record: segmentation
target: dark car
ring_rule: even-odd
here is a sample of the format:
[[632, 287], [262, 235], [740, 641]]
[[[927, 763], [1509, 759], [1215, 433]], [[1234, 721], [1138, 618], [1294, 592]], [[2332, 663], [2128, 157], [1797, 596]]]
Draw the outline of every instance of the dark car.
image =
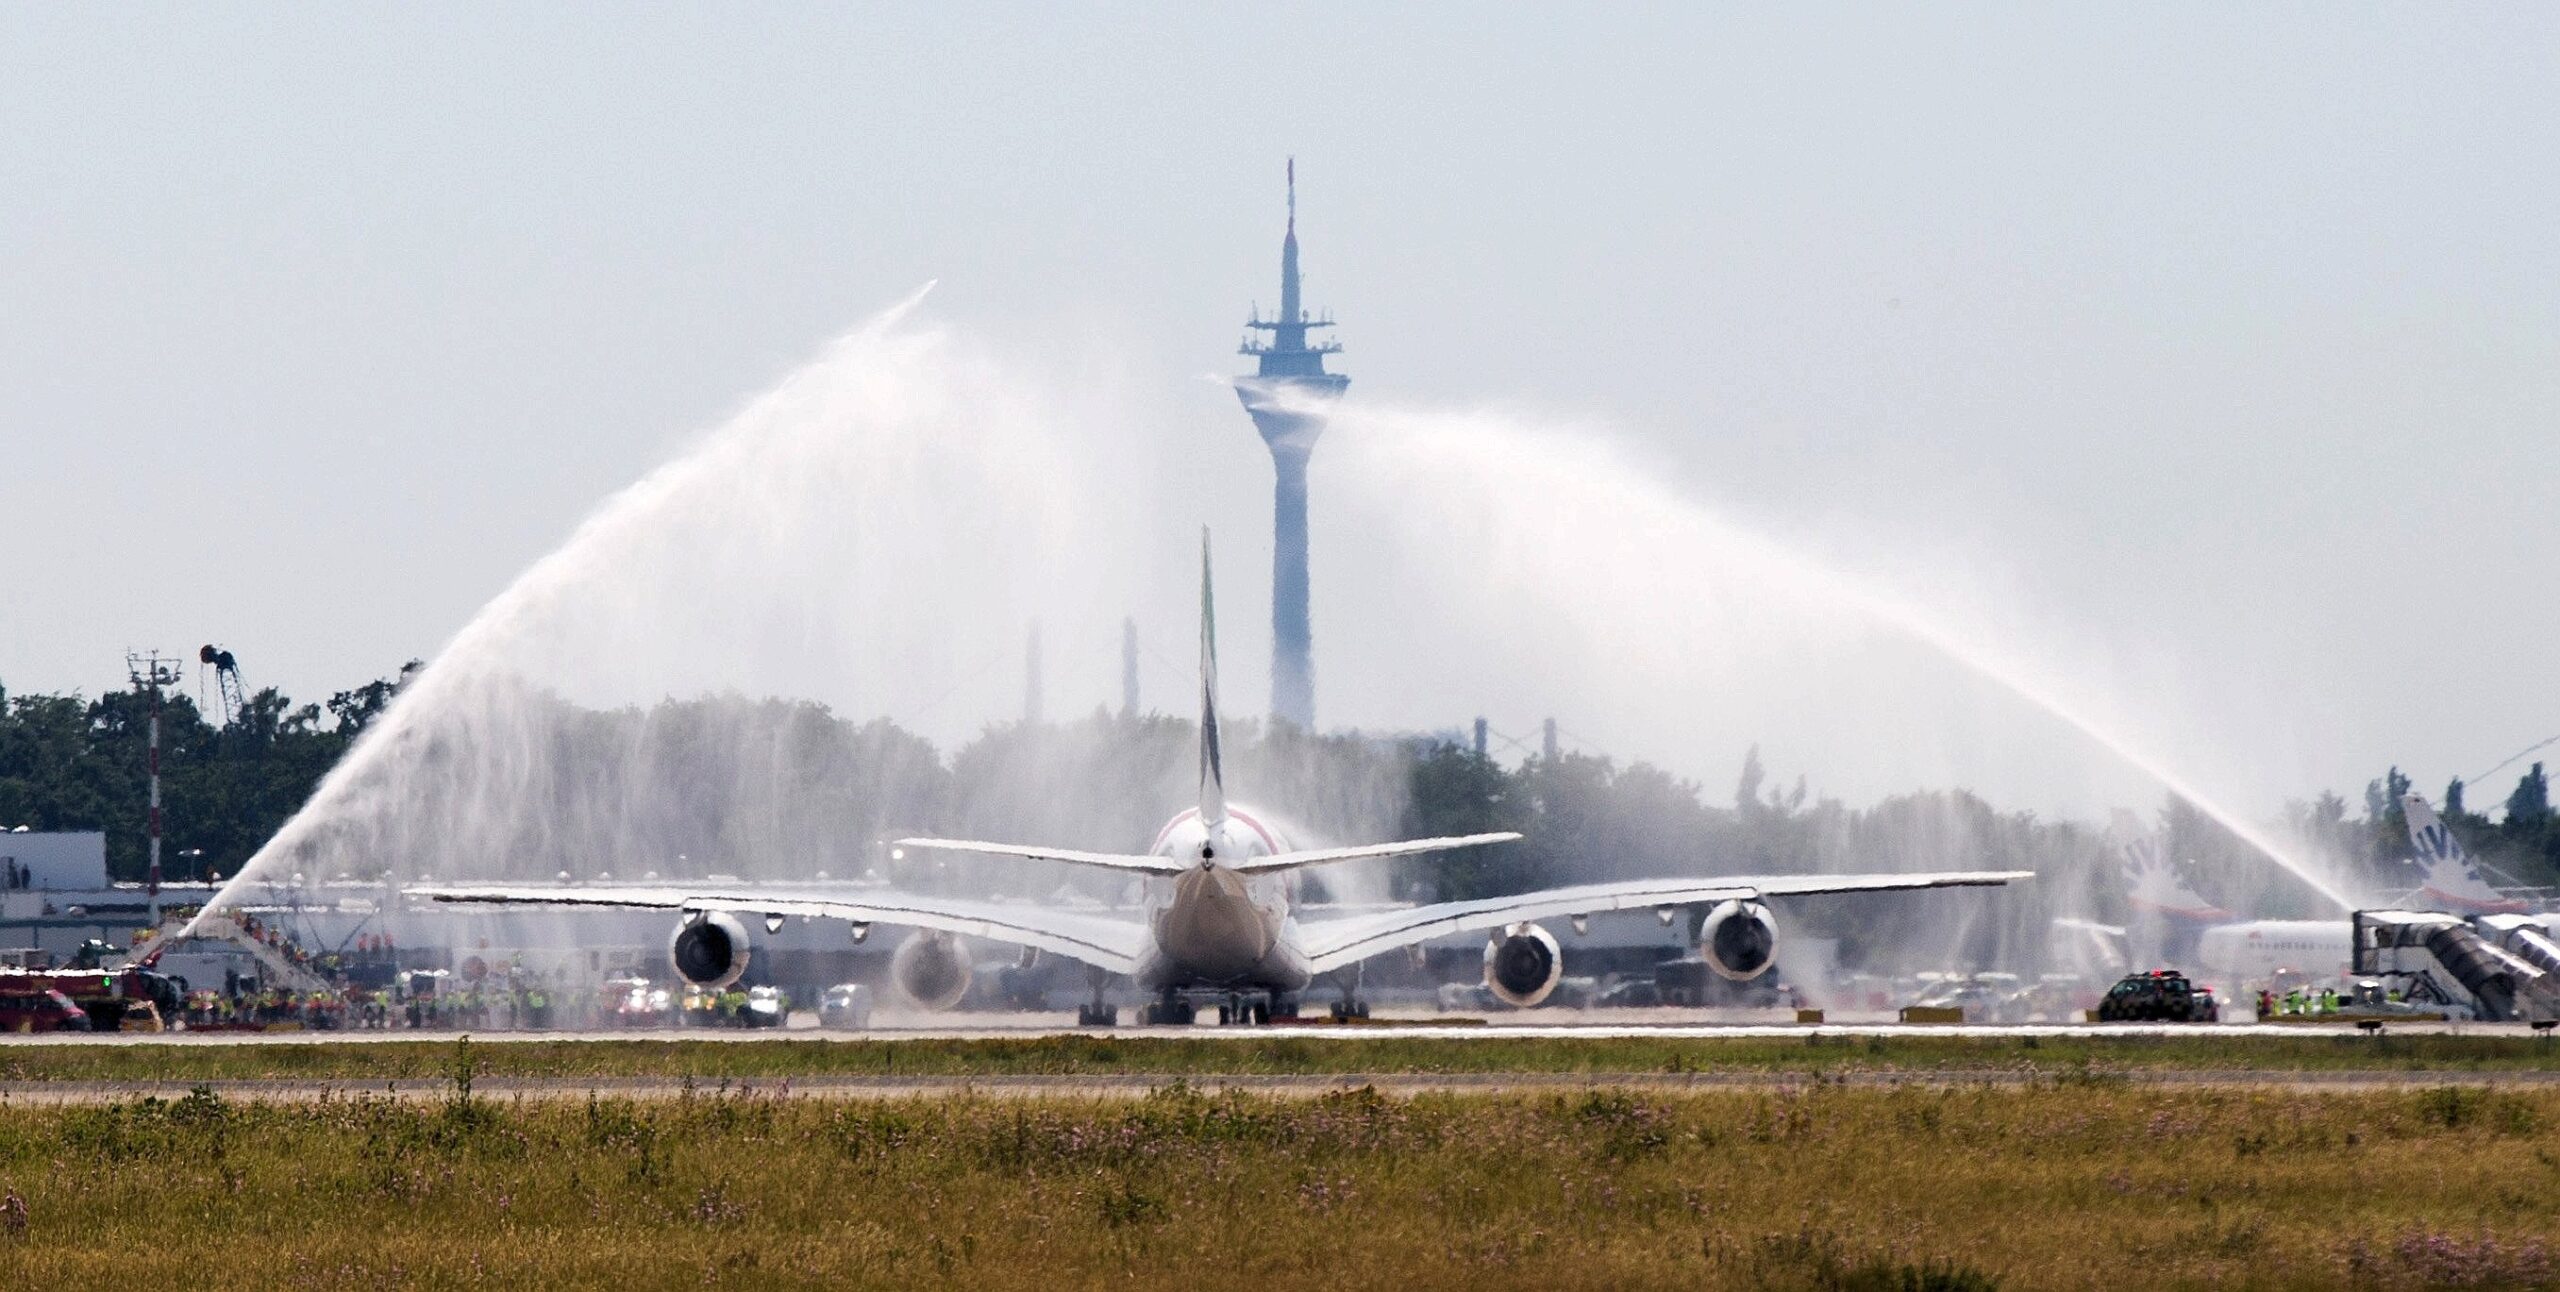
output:
[[2181, 973], [2171, 970], [2158, 970], [2126, 976], [2113, 986], [2101, 1001], [2096, 1011], [2099, 1022], [2218, 1022], [2219, 1005], [2211, 989], [2193, 983]]

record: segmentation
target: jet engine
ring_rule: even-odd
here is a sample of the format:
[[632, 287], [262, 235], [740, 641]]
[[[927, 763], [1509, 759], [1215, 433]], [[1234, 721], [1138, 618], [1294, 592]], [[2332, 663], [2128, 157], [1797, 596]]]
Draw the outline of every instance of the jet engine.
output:
[[1766, 906], [1754, 901], [1728, 900], [1715, 907], [1705, 919], [1700, 936], [1700, 954], [1712, 971], [1731, 981], [1748, 981], [1765, 973], [1773, 963], [1778, 935], [1776, 924]]
[[732, 985], [743, 975], [749, 963], [751, 947], [746, 926], [732, 914], [725, 912], [708, 912], [679, 924], [671, 940], [669, 954], [673, 971], [686, 982], [699, 988], [718, 989]]
[[892, 976], [900, 991], [919, 1007], [930, 1010], [948, 1010], [959, 1004], [971, 984], [974, 968], [953, 934], [921, 929], [900, 945], [891, 961]]
[[1528, 1008], [1538, 1005], [1554, 990], [1562, 976], [1561, 950], [1555, 937], [1533, 922], [1512, 923], [1487, 943], [1484, 961], [1484, 984], [1499, 998], [1515, 1007]]

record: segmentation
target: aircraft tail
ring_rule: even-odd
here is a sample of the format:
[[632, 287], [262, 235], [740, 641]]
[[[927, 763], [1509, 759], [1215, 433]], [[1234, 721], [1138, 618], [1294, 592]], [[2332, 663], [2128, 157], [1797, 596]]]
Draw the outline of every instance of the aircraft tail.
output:
[[2403, 805], [2415, 859], [2421, 873], [2421, 897], [2462, 912], [2479, 914], [2523, 911], [2529, 904], [2505, 896], [2487, 882], [2460, 841], [2422, 795], [2413, 793], [2405, 795]]
[[2113, 817], [2108, 835], [2124, 870], [2130, 902], [2139, 909], [2184, 920], [2210, 922], [2228, 919], [2232, 913], [2200, 895], [2171, 862], [2165, 837], [2157, 830], [2146, 830], [2133, 814], [2119, 809]]
[[1201, 684], [1199, 817], [1204, 826], [1214, 828], [1227, 818], [1216, 692], [1217, 688], [1213, 584], [1211, 575], [1210, 534], [1204, 525], [1202, 543], [1200, 651], [1200, 680]]

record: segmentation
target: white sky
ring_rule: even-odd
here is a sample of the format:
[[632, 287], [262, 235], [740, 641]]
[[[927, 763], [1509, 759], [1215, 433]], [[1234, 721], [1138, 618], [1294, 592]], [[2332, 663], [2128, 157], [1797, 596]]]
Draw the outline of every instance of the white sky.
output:
[[[250, 678], [312, 701], [433, 649], [591, 507], [848, 326], [933, 279], [932, 312], [1203, 430], [1192, 457], [1161, 464], [1247, 506], [1265, 490], [1263, 455], [1223, 389], [1246, 304], [1273, 301], [1281, 158], [1298, 156], [1311, 303], [1339, 314], [1355, 398], [1382, 407], [1489, 406], [1595, 425], [1725, 512], [1878, 575], [1958, 567], [2015, 615], [2162, 679], [2166, 738], [2211, 746], [2248, 809], [2406, 766], [2430, 789], [2560, 729], [2554, 414], [2560, 414], [2560, 17], [2543, 10], [2196, 6], [1911, 12], [1309, 5], [1218, 9], [940, 6], [890, 11], [445, 6], [409, 12], [12, 9], [0, 17], [0, 673], [10, 691], [111, 688], [128, 646], [234, 648]], [[1358, 570], [1328, 543], [1319, 454], [1317, 618], [1362, 602]], [[1564, 723], [1608, 753], [1660, 753], [1598, 713]], [[1326, 705], [1323, 680], [1399, 662], [1319, 656], [1327, 721], [1413, 721]], [[1110, 692], [1110, 668], [1052, 685], [1052, 713]], [[1852, 784], [1810, 750], [1773, 769]], [[1540, 708], [1477, 700], [1522, 732]], [[1721, 787], [1730, 757], [1679, 767]], [[1237, 535], [1237, 577], [1268, 556]], [[1259, 663], [1257, 624], [1227, 654]], [[1179, 658], [1187, 624], [1149, 632]]]

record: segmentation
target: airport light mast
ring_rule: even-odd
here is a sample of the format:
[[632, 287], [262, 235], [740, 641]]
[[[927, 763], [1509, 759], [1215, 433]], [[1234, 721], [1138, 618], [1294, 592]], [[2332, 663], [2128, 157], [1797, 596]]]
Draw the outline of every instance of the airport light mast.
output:
[[146, 689], [149, 697], [147, 771], [149, 787], [148, 828], [148, 856], [146, 882], [150, 922], [156, 931], [161, 921], [159, 894], [162, 881], [162, 806], [160, 764], [163, 690], [179, 681], [176, 659], [159, 655], [157, 651], [127, 652], [131, 679], [137, 689]]
[[1298, 242], [1295, 233], [1294, 161], [1288, 163], [1288, 221], [1282, 249], [1280, 310], [1267, 320], [1256, 309], [1245, 324], [1250, 333], [1238, 352], [1257, 360], [1257, 372], [1236, 379], [1234, 388], [1273, 457], [1275, 472], [1272, 716], [1311, 732], [1315, 726], [1308, 556], [1307, 467], [1314, 445], [1326, 427], [1331, 404], [1342, 396], [1350, 378], [1324, 370], [1324, 357], [1342, 350], [1338, 341], [1308, 342], [1309, 332], [1334, 326], [1330, 316], [1312, 317], [1302, 308]]

